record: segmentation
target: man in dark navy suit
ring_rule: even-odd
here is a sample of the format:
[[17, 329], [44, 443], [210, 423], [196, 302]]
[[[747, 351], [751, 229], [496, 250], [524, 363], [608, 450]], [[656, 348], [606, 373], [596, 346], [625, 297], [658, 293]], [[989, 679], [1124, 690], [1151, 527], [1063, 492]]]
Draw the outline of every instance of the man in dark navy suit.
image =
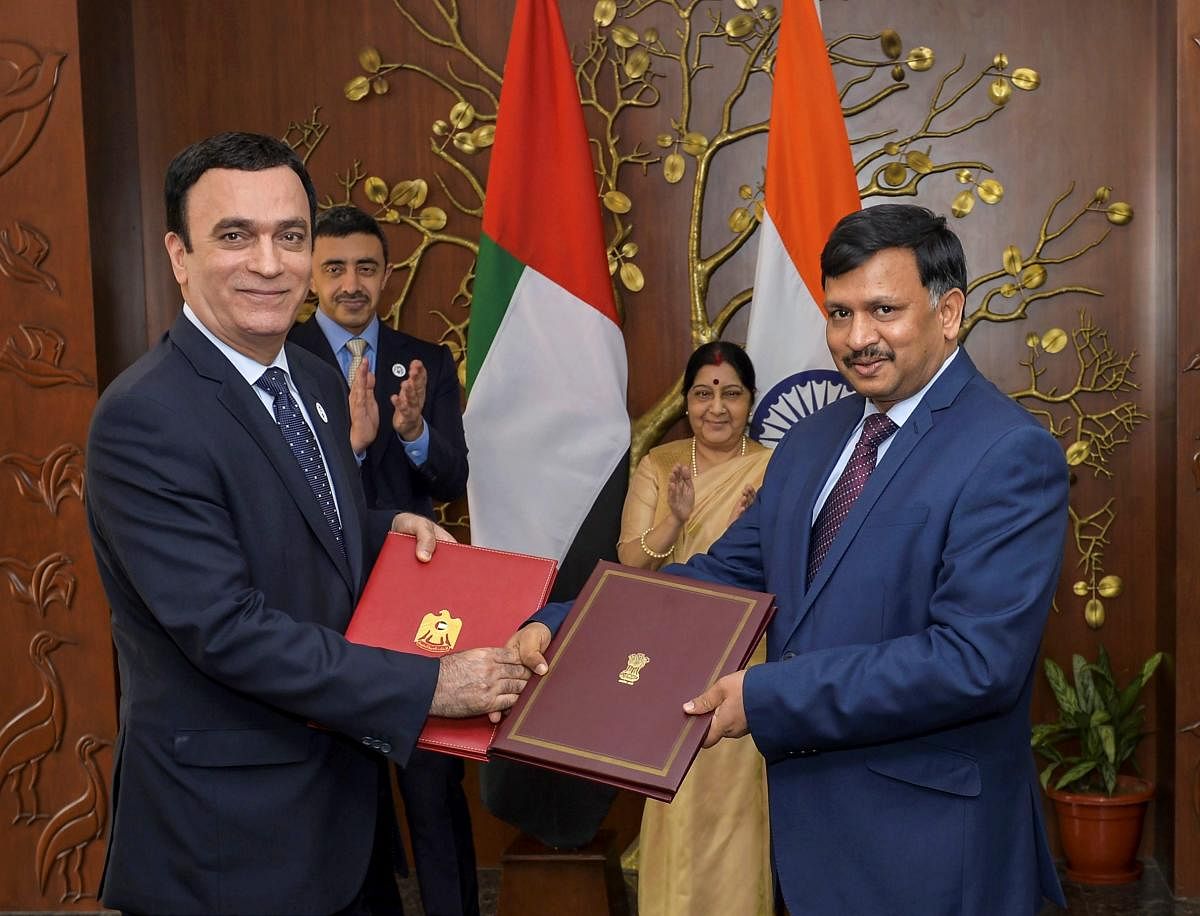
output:
[[[338, 206], [322, 212], [317, 218], [311, 286], [318, 299], [318, 309], [310, 319], [295, 326], [288, 337], [339, 370], [355, 394], [351, 401], [351, 445], [360, 461], [368, 507], [433, 515], [433, 500], [450, 501], [464, 494], [468, 470], [456, 366], [449, 350], [385, 326], [378, 318], [378, 305], [391, 272], [386, 237], [375, 220], [356, 206]], [[398, 784], [403, 798], [423, 906], [427, 916], [479, 916], [475, 856], [469, 811], [462, 785], [464, 769], [461, 759], [416, 749], [406, 767], [398, 770]], [[394, 882], [385, 864], [378, 893], [382, 907], [394, 892]], [[390, 812], [392, 798], [388, 792], [382, 800]]]
[[344, 381], [324, 362], [285, 341], [310, 282], [315, 191], [300, 158], [278, 139], [250, 134], [223, 134], [190, 146], [172, 161], [166, 179], [167, 251], [184, 299], [183, 312], [163, 340], [108, 387], [93, 415], [87, 454], [88, 517], [95, 553], [109, 602], [121, 680], [120, 726], [112, 791], [113, 819], [101, 891], [104, 904], [126, 912], [165, 914], [321, 914], [366, 912], [363, 889], [376, 831], [380, 759], [407, 763], [426, 715], [495, 714], [512, 704], [529, 674], [508, 650], [484, 648], [431, 659], [348, 643], [342, 634], [388, 529], [416, 534], [418, 559], [428, 559], [443, 531], [423, 516], [367, 509], [351, 447]]
[[[834, 229], [821, 257], [827, 342], [832, 358], [855, 392], [796, 424], [775, 451], [756, 500], [707, 552], [663, 571], [770, 592], [779, 606], [767, 632], [767, 662], [722, 678], [683, 707], [688, 714], [711, 714], [706, 745], [749, 735], [767, 763], [773, 863], [790, 914], [888, 914], [894, 916], [1033, 916], [1045, 897], [1064, 904], [1042, 823], [1040, 793], [1030, 749], [1030, 704], [1038, 647], [1060, 572], [1067, 519], [1068, 474], [1062, 448], [1032, 416], [980, 374], [959, 342], [967, 281], [963, 248], [943, 219], [918, 206], [880, 205], [847, 215]], [[544, 649], [565, 608], [551, 605], [514, 638], [530, 668], [542, 669]]]

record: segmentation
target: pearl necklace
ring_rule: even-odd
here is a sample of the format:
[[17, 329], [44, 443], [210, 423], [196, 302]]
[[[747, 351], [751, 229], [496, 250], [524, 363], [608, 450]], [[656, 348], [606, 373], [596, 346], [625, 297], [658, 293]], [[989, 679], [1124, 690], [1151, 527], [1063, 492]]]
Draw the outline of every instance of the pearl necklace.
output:
[[[692, 480], [698, 479], [696, 438], [694, 436], [691, 444], [691, 464]], [[739, 457], [744, 457], [746, 453], [747, 441], [747, 436], [743, 433], [741, 438], [740, 453]]]

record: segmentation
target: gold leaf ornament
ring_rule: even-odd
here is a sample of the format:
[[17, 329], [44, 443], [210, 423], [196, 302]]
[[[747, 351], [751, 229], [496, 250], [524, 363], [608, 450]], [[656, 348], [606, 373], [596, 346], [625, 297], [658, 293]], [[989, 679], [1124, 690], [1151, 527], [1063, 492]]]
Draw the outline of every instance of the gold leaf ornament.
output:
[[750, 200], [753, 196], [754, 192], [752, 187], [748, 184], [739, 185], [738, 194], [744, 200]]
[[643, 39], [646, 44], [651, 45], [658, 42], [659, 36], [658, 30], [654, 28], [647, 28], [643, 34]]
[[1102, 627], [1105, 622], [1105, 610], [1102, 602], [1099, 599], [1093, 598], [1086, 603], [1084, 614], [1085, 620], [1088, 626], [1093, 629], [1098, 629]]
[[1020, 285], [1024, 288], [1029, 290], [1040, 288], [1045, 282], [1047, 275], [1045, 267], [1039, 264], [1035, 264], [1027, 267], [1021, 272], [1020, 281]]
[[962, 218], [969, 214], [973, 210], [975, 202], [975, 197], [971, 190], [967, 189], [962, 191], [954, 197], [951, 207], [952, 215], [957, 218]]
[[636, 256], [639, 250], [638, 245], [634, 242], [630, 241], [623, 244], [620, 249], [621, 256], [625, 258], [632, 258]]
[[907, 174], [907, 170], [904, 164], [899, 162], [892, 162], [885, 167], [883, 173], [883, 179], [886, 184], [893, 187], [897, 187], [904, 184]]
[[746, 11], [750, 11], [756, 8], [758, 0], [735, 0], [736, 6], [741, 9]]
[[731, 231], [735, 233], [741, 233], [751, 225], [753, 221], [753, 217], [748, 209], [744, 207], [737, 207], [731, 214], [728, 220], [728, 224]]
[[669, 183], [673, 184], [679, 182], [683, 177], [685, 170], [685, 161], [683, 156], [678, 153], [672, 153], [664, 158], [663, 165], [664, 178]]
[[620, 266], [619, 275], [623, 285], [631, 292], [638, 292], [644, 287], [645, 281], [643, 273], [637, 265], [627, 261]]
[[646, 73], [649, 68], [651, 59], [648, 51], [644, 48], [638, 47], [631, 52], [626, 59], [624, 66], [625, 73], [632, 79], [639, 79]]
[[685, 152], [695, 157], [699, 157], [708, 146], [708, 139], [705, 135], [698, 132], [688, 132], [684, 134], [681, 145]]
[[725, 24], [724, 29], [728, 37], [735, 39], [743, 38], [753, 30], [754, 26], [754, 18], [748, 14], [740, 14], [729, 19]]
[[1065, 454], [1067, 462], [1071, 466], [1077, 466], [1083, 463], [1090, 455], [1090, 443], [1086, 440], [1078, 440], [1070, 445], [1066, 450]]
[[675, 142], [673, 134], [662, 133], [656, 136], [656, 144], [661, 148], [666, 149], [671, 147]]
[[475, 110], [472, 104], [465, 101], [460, 101], [451, 108], [449, 119], [450, 123], [458, 130], [463, 130], [471, 125], [475, 117]]
[[432, 124], [432, 132], [439, 137], [447, 135], [450, 131], [450, 125], [446, 121], [438, 119]]
[[1106, 575], [1099, 581], [1097, 589], [1101, 597], [1108, 598], [1112, 598], [1119, 597], [1123, 590], [1123, 581], [1118, 575]]
[[1014, 245], [1009, 245], [1004, 250], [1002, 257], [1002, 261], [1005, 272], [1013, 276], [1017, 276], [1020, 272], [1023, 265], [1023, 261], [1021, 253], [1018, 247]]
[[935, 56], [932, 49], [924, 46], [920, 46], [910, 50], [905, 61], [908, 67], [915, 72], [922, 72], [930, 70], [934, 66], [935, 60]]
[[909, 168], [919, 174], [928, 174], [932, 172], [934, 165], [930, 156], [926, 153], [918, 151], [911, 151], [905, 154], [905, 160]]
[[373, 92], [378, 95], [386, 94], [390, 90], [390, 85], [385, 77], [377, 76], [371, 82], [371, 87]]
[[386, 210], [383, 219], [389, 223], [398, 223], [401, 217], [399, 212], [392, 208]]
[[1109, 200], [1111, 194], [1112, 188], [1108, 186], [1100, 186], [1095, 192], [1093, 198], [1094, 202], [1104, 204]]
[[343, 90], [346, 98], [351, 101], [358, 101], [367, 96], [370, 92], [370, 81], [365, 77], [360, 75], [347, 82]]
[[1124, 202], [1114, 202], [1107, 207], [1106, 214], [1106, 218], [1111, 224], [1120, 226], [1128, 224], [1133, 219], [1133, 210], [1132, 206]]
[[1003, 70], [1007, 68], [1009, 62], [1006, 53], [1000, 52], [994, 56], [993, 62], [993, 66], [998, 69]]
[[963, 168], [965, 169], [959, 169], [956, 173], [956, 180], [960, 183], [965, 184], [973, 182], [974, 178], [973, 174], [970, 169]]
[[372, 203], [379, 204], [383, 204], [388, 200], [389, 194], [388, 186], [384, 180], [376, 176], [372, 176], [367, 178], [364, 184], [364, 192], [366, 196]]
[[[1011, 298], [1018, 292], [1018, 286], [1013, 283], [1006, 283], [1001, 285], [1000, 290], [1001, 295], [1005, 298]], [[1032, 346], [1036, 346], [1036, 342], [1030, 345]]]
[[617, 10], [615, 0], [598, 0], [594, 7], [593, 16], [593, 20], [598, 27], [608, 27], [614, 21]]
[[452, 139], [455, 147], [464, 153], [468, 154], [472, 154], [476, 152], [476, 147], [472, 139], [471, 133], [464, 131], [460, 131], [455, 133]]
[[892, 60], [897, 60], [900, 56], [902, 52], [902, 44], [900, 36], [894, 29], [884, 29], [880, 35], [880, 40], [881, 48], [886, 57]]
[[1026, 335], [1025, 342], [1026, 346], [1032, 349], [1036, 348], [1040, 342], [1040, 336], [1035, 332], [1031, 332]]
[[431, 206], [423, 209], [419, 214], [418, 221], [423, 228], [430, 231], [438, 231], [445, 227], [447, 220], [447, 213], [442, 209], [435, 206]]
[[1017, 88], [1024, 91], [1035, 91], [1040, 85], [1040, 76], [1037, 71], [1030, 68], [1021, 67], [1014, 70], [1011, 77], [1012, 83]]
[[896, 82], [903, 82], [905, 78], [905, 72], [903, 68], [899, 63], [892, 66], [890, 73], [892, 79]]
[[1041, 343], [1042, 348], [1048, 353], [1055, 354], [1060, 352], [1065, 348], [1068, 338], [1066, 332], [1060, 328], [1051, 328], [1042, 336]]
[[1010, 99], [1012, 92], [1012, 86], [1007, 78], [1002, 76], [998, 76], [989, 84], [988, 95], [990, 101], [995, 105], [999, 107], [1005, 105]]
[[1075, 595], [1082, 597], [1088, 594], [1089, 590], [1089, 586], [1087, 582], [1083, 580], [1077, 580], [1073, 585], [1072, 589]]
[[377, 73], [380, 68], [382, 61], [380, 53], [373, 47], [365, 47], [358, 53], [358, 60], [362, 68], [369, 73]]
[[629, 26], [621, 25], [614, 28], [611, 33], [614, 42], [619, 46], [626, 49], [631, 48], [637, 45], [639, 41], [637, 32]]
[[471, 134], [472, 143], [478, 148], [487, 148], [494, 144], [495, 126], [490, 124], [479, 127]]
[[989, 205], [993, 205], [997, 203], [1002, 199], [1004, 192], [1003, 185], [998, 181], [994, 179], [986, 179], [979, 183], [977, 192], [980, 199]]
[[390, 198], [392, 204], [402, 207], [417, 208], [422, 206], [427, 196], [428, 190], [428, 185], [424, 178], [398, 182], [393, 188]]
[[602, 197], [603, 205], [611, 212], [619, 214], [623, 214], [629, 212], [633, 206], [629, 196], [620, 191], [616, 190], [612, 190], [605, 193]]

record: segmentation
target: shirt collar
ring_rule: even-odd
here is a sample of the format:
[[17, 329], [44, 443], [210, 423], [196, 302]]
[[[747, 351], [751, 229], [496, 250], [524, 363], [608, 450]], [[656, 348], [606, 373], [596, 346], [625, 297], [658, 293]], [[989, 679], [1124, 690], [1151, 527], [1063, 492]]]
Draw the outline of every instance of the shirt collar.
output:
[[277, 367], [290, 375], [285, 349], [283, 345], [271, 363], [265, 366], [254, 359], [239, 352], [215, 336], [202, 322], [185, 301], [182, 312], [197, 328], [230, 362], [252, 387], [263, 374], [266, 368]]
[[[924, 387], [913, 395], [893, 405], [887, 412], [887, 416], [899, 427], [903, 425], [916, 409], [922, 399], [959, 353], [961, 348], [956, 346], [949, 356], [945, 359], [935, 374]], [[879, 412], [871, 400], [867, 399], [862, 419]]]
[[376, 315], [360, 334], [352, 334], [318, 308], [313, 316], [321, 329], [335, 354], [342, 350], [350, 339], [357, 336], [367, 341], [368, 346], [372, 352], [378, 352], [379, 320]]

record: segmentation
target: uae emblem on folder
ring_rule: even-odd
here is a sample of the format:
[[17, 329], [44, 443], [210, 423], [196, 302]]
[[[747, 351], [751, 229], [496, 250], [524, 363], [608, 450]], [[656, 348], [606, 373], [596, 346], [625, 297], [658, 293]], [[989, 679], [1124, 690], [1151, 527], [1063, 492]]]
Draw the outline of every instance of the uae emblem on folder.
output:
[[452, 617], [447, 609], [442, 609], [437, 614], [429, 613], [425, 614], [420, 624], [414, 641], [416, 645], [427, 651], [437, 654], [449, 653], [454, 648], [463, 625], [461, 619]]

